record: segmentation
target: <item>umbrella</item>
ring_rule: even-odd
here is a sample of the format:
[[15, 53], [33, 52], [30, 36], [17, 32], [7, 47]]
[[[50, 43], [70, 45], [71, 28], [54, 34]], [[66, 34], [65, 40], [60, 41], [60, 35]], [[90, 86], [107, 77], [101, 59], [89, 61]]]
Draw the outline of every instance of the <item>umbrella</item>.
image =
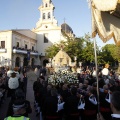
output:
[[94, 0], [90, 1], [92, 2], [92, 35], [93, 39], [97, 33], [103, 42], [107, 42], [109, 39], [113, 38], [116, 44], [116, 45], [120, 45], [120, 0]]
[[[97, 34], [98, 34], [101, 39], [103, 42], [107, 42], [109, 39], [113, 38], [116, 44], [116, 45], [120, 45], [120, 0], [88, 0], [91, 2], [92, 16], [92, 38], [94, 38], [95, 38]], [[98, 74], [96, 74], [97, 84], [97, 88], [98, 104], [98, 112], [100, 111], [99, 106], [99, 93]], [[97, 61], [96, 44], [96, 40], [94, 39], [94, 47], [95, 57], [96, 73], [97, 71]]]

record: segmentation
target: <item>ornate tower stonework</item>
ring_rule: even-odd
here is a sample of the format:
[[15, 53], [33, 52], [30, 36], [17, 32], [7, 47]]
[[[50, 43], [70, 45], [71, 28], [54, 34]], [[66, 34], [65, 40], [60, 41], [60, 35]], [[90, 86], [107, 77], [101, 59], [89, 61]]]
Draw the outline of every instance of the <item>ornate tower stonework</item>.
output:
[[55, 19], [54, 14], [54, 10], [55, 8], [51, 0], [42, 0], [42, 3], [40, 7], [38, 8], [40, 12], [40, 16], [39, 20], [36, 24], [36, 28], [33, 29], [33, 31], [37, 31], [40, 27], [42, 27], [43, 24], [44, 28], [47, 28], [51, 26], [51, 25], [56, 26], [58, 26], [57, 20]]

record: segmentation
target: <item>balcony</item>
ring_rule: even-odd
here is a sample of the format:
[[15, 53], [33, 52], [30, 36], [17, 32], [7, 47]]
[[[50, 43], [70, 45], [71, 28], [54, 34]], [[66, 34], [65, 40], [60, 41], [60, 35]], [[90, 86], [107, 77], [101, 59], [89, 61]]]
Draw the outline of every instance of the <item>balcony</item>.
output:
[[28, 50], [30, 53], [30, 55], [34, 55], [37, 56], [38, 55], [38, 51], [33, 50], [29, 49], [22, 48], [18, 47], [13, 47], [13, 53], [23, 54], [27, 54]]
[[7, 51], [8, 50], [4, 48], [0, 48], [0, 53], [6, 53]]

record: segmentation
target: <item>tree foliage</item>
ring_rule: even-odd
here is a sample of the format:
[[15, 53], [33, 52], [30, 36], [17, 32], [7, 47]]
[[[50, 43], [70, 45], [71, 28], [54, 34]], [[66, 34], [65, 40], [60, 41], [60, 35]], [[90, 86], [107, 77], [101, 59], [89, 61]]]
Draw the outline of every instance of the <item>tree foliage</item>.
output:
[[[67, 39], [66, 41], [62, 41], [59, 43], [54, 44], [48, 48], [47, 48], [45, 52], [47, 53], [47, 57], [52, 58], [56, 55], [61, 48], [60, 45], [64, 46], [64, 50], [71, 58], [73, 62], [74, 60], [74, 56], [77, 56], [77, 62], [81, 62], [80, 61], [87, 63], [85, 62], [89, 63], [94, 62], [94, 45], [93, 41], [91, 41], [90, 36], [91, 35], [87, 34], [86, 33], [84, 37], [78, 37], [72, 38], [67, 35], [64, 33], [65, 38]], [[98, 64], [113, 63], [115, 61], [120, 61], [120, 47], [116, 46], [113, 44], [109, 44], [105, 45], [100, 51], [100, 49], [97, 45], [97, 50], [96, 48], [97, 54]]]

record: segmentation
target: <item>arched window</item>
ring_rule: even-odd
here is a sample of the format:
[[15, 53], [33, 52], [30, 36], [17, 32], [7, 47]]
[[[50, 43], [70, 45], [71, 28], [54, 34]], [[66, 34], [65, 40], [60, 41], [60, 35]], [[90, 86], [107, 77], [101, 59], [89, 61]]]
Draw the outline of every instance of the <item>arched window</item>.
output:
[[45, 13], [43, 13], [43, 19], [45, 19]]
[[47, 3], [46, 2], [45, 7], [48, 7]]
[[50, 19], [51, 18], [50, 13], [49, 11], [48, 15], [48, 19]]

